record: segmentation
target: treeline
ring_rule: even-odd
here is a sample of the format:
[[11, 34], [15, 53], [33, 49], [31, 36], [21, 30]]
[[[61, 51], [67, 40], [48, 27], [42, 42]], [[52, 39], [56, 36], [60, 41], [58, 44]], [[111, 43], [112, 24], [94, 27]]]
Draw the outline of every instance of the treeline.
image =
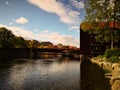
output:
[[[0, 30], [0, 48], [42, 48], [45, 43], [37, 41], [38, 40], [26, 40], [22, 37], [18, 36], [16, 36], [12, 33], [13, 32], [4, 27], [1, 27]], [[49, 44], [50, 45], [54, 45], [50, 42], [46, 42], [47, 46]]]
[[27, 47], [27, 41], [22, 37], [18, 37], [16, 36], [9, 30], [7, 28], [1, 27], [0, 30], [0, 48], [20, 48]]
[[62, 48], [66, 49], [64, 48], [75, 49], [79, 49], [76, 47], [67, 45], [63, 45], [60, 43], [56, 45], [54, 45], [50, 42], [49, 41], [45, 42], [44, 40], [44, 42], [40, 42], [36, 40], [26, 40], [22, 37], [18, 36], [16, 36], [12, 33], [13, 32], [4, 27], [0, 27], [0, 48]]

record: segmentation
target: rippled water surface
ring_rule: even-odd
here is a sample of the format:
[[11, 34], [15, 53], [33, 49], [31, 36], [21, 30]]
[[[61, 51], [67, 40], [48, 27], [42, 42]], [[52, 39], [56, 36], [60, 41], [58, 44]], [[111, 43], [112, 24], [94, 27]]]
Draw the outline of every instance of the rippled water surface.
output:
[[1, 60], [0, 63], [0, 90], [80, 90], [80, 61], [65, 59], [63, 60], [62, 58], [61, 60], [57, 59], [39, 59], [35, 60], [23, 59], [16, 59], [12, 60]]

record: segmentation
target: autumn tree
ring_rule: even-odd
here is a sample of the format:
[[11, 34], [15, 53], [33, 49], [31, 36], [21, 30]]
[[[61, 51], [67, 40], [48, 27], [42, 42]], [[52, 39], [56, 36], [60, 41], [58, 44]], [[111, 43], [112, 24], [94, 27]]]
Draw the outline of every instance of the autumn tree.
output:
[[[116, 27], [116, 22], [119, 23], [120, 23], [120, 0], [86, 0], [85, 4], [85, 8], [86, 12], [85, 22], [88, 22], [89, 24], [88, 26], [92, 26], [92, 27], [91, 31], [90, 29], [87, 30], [91, 33], [96, 34], [96, 40], [102, 42], [111, 41], [111, 50], [114, 46], [114, 40], [117, 39], [113, 36], [120, 36], [120, 33], [117, 33], [120, 31], [116, 32], [118, 31], [115, 31]], [[89, 28], [87, 26], [85, 27]], [[105, 25], [100, 25], [103, 24]], [[112, 26], [111, 24], [112, 22]], [[93, 29], [94, 27], [94, 31]]]
[[15, 37], [13, 43], [14, 43], [14, 47], [17, 48], [23, 48], [27, 47], [26, 42], [26, 40], [22, 37], [18, 36], [20, 37]]
[[58, 43], [57, 46], [58, 48], [62, 48], [63, 46], [63, 44], [62, 43]]
[[35, 40], [26, 40], [26, 44], [28, 48], [39, 48], [40, 44], [41, 45], [39, 41]]

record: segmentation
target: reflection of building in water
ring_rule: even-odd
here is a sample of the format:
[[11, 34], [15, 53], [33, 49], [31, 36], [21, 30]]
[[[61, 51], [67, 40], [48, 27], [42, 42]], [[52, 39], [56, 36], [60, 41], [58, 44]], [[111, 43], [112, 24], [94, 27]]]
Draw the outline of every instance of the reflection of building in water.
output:
[[82, 60], [81, 67], [81, 90], [112, 90], [109, 88], [111, 88], [109, 83], [109, 79], [104, 77], [105, 71], [100, 67], [94, 63], [93, 63], [89, 60], [84, 60], [83, 62]]

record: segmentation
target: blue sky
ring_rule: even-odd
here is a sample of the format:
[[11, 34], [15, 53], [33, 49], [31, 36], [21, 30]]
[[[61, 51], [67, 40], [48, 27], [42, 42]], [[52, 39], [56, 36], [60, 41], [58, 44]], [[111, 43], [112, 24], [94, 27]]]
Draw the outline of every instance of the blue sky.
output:
[[84, 6], [84, 0], [0, 0], [0, 27], [5, 27], [12, 31], [15, 35], [24, 37], [26, 39], [35, 39], [39, 41], [49, 41], [55, 44], [60, 43], [64, 44], [65, 45], [71, 45], [79, 47], [79, 26], [82, 21], [83, 20], [85, 15]]

